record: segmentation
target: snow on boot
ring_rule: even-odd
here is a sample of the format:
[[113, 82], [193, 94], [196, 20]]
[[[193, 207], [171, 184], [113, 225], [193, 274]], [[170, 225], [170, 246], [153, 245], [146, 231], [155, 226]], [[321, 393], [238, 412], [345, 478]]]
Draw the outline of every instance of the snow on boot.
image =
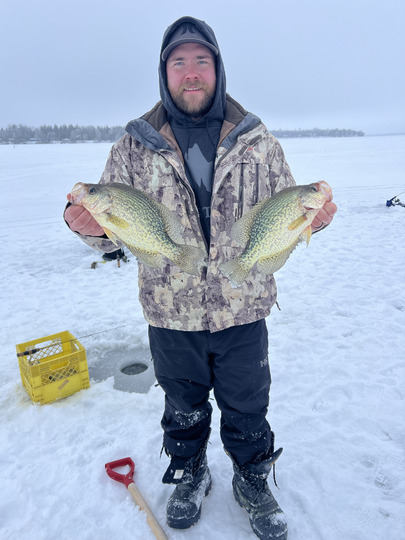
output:
[[188, 458], [184, 458], [176, 456], [172, 456], [170, 465], [162, 479], [163, 483], [172, 484], [177, 484], [175, 489], [168, 501], [166, 512], [167, 512], [167, 522], [170, 527], [178, 529], [185, 529], [190, 527], [195, 524], [199, 520], [201, 513], [202, 500], [210, 491], [212, 482], [210, 472], [207, 464], [206, 449], [206, 442], [196, 455]]
[[288, 535], [287, 528], [287, 524], [285, 516], [271, 492], [267, 483], [267, 478], [273, 465], [282, 452], [281, 448], [266, 458], [256, 463], [249, 463], [241, 467], [233, 460], [234, 473], [233, 482], [233, 488], [234, 496], [239, 505], [246, 509], [248, 513], [251, 526], [255, 534], [262, 540], [286, 540]]

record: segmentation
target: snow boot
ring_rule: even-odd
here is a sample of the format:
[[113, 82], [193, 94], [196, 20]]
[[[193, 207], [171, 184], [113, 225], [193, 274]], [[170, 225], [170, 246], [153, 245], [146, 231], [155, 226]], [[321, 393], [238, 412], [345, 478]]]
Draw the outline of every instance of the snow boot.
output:
[[247, 510], [251, 526], [255, 534], [262, 540], [286, 540], [288, 535], [287, 528], [287, 524], [285, 516], [271, 492], [267, 483], [267, 479], [273, 465], [282, 452], [281, 448], [260, 461], [248, 463], [241, 467], [233, 460], [234, 473], [233, 482], [233, 490], [234, 496], [239, 505]]
[[178, 529], [186, 529], [197, 523], [201, 514], [202, 499], [210, 492], [212, 482], [210, 472], [207, 463], [206, 451], [207, 441], [196, 455], [186, 458], [175, 456], [171, 456], [171, 462], [162, 480], [163, 483], [172, 484], [177, 484], [175, 489], [168, 501], [166, 512], [167, 512], [167, 522], [170, 527]]

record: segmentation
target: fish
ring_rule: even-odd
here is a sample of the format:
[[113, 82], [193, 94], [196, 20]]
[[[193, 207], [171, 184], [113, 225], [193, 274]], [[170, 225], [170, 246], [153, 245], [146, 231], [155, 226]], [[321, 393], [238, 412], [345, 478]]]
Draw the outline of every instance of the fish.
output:
[[110, 240], [118, 246], [118, 241], [122, 241], [136, 257], [145, 264], [157, 269], [162, 269], [165, 263], [164, 256], [182, 270], [191, 275], [201, 275], [201, 270], [205, 264], [206, 254], [201, 248], [184, 244], [182, 236], [184, 229], [176, 215], [170, 210], [147, 194], [129, 185], [121, 183], [95, 184], [79, 182], [74, 185], [67, 199], [73, 204], [83, 206], [101, 226]]
[[254, 265], [261, 274], [273, 274], [284, 265], [300, 241], [306, 241], [308, 246], [311, 236], [311, 223], [326, 201], [331, 201], [333, 197], [331, 188], [324, 180], [306, 185], [302, 185], [285, 188], [273, 196], [262, 200], [231, 227], [231, 237], [239, 248], [244, 248], [240, 255], [219, 265], [219, 269], [230, 281], [233, 287], [239, 287], [245, 281]]

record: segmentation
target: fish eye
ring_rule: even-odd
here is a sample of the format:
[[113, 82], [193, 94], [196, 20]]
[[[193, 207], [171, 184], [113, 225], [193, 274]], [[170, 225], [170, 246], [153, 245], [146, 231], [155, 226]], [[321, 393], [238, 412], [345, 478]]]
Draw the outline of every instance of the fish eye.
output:
[[316, 187], [314, 186], [310, 189], [314, 192], [317, 192], [318, 191]]
[[93, 187], [92, 186], [89, 190], [89, 194], [94, 194], [96, 193], [96, 189]]

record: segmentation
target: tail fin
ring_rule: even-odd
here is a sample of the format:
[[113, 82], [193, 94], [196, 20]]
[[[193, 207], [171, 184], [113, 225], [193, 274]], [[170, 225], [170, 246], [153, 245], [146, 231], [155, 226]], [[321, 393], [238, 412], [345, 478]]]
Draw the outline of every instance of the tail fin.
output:
[[250, 272], [251, 268], [244, 263], [240, 257], [238, 257], [232, 260], [222, 263], [219, 267], [220, 271], [230, 280], [233, 287], [239, 287], [245, 280]]
[[206, 256], [205, 252], [201, 249], [197, 247], [185, 245], [178, 245], [178, 253], [172, 260], [176, 265], [189, 274], [199, 276], [203, 267], [207, 265], [205, 261]]

